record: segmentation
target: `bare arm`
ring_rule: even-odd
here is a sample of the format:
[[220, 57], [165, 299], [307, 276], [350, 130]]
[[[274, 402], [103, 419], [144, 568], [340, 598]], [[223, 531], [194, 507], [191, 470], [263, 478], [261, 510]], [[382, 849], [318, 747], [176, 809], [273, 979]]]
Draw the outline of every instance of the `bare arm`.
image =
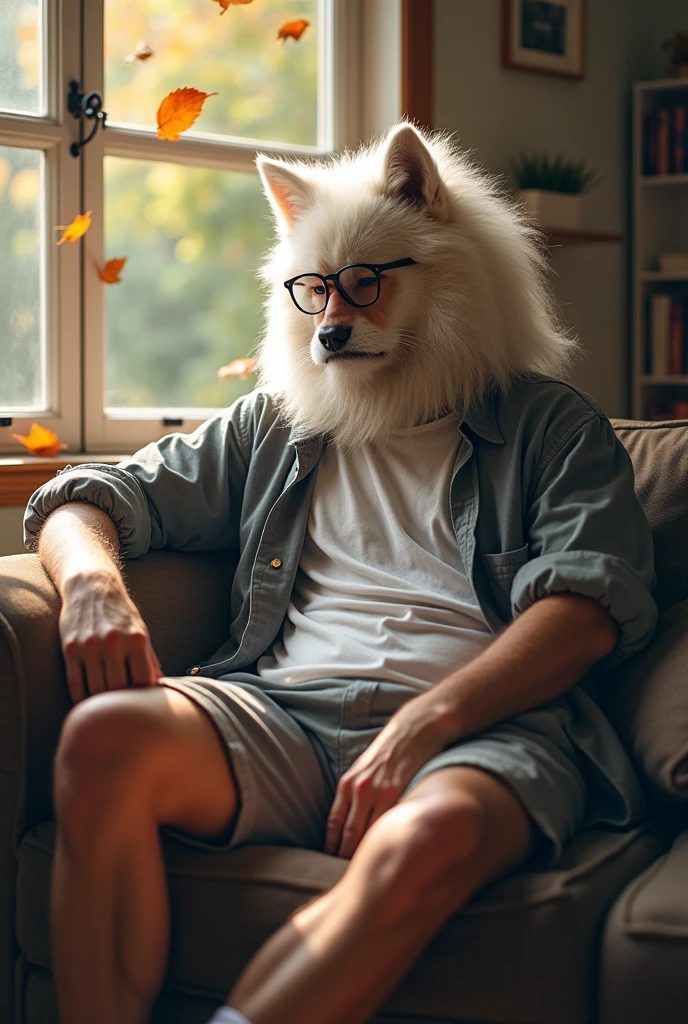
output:
[[586, 674], [594, 664], [611, 653], [617, 642], [618, 625], [597, 601], [574, 594], [554, 594], [536, 602], [501, 632], [491, 645], [475, 659], [414, 700], [419, 705], [425, 702], [430, 718], [441, 735], [445, 745], [487, 728], [496, 723], [561, 696]]
[[94, 693], [136, 685], [153, 685], [163, 673], [152, 647], [146, 626], [127, 592], [119, 569], [117, 529], [109, 516], [95, 505], [83, 500], [62, 505], [49, 516], [39, 536], [38, 553], [62, 600], [59, 628], [66, 666], [68, 687], [75, 703]]

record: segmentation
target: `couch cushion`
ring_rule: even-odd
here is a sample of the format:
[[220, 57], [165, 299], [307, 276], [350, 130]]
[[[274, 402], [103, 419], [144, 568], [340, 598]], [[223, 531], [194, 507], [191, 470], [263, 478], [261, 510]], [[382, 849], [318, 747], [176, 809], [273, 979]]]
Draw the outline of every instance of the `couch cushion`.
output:
[[625, 664], [600, 687], [605, 711], [631, 752], [638, 767], [660, 798], [688, 799], [688, 601], [684, 601], [660, 614], [655, 637], [647, 648]]
[[684, 1024], [688, 1018], [688, 832], [684, 832], [676, 841], [670, 851], [636, 879], [623, 893], [616, 903], [605, 927], [601, 961], [601, 996], [599, 1024]]
[[655, 598], [661, 610], [688, 597], [688, 421], [652, 422], [612, 419], [612, 423], [619, 438], [629, 453], [635, 470], [635, 489], [652, 529], [654, 539], [657, 580]]
[[[502, 1021], [511, 1024], [587, 1024], [594, 995], [598, 935], [606, 910], [626, 884], [665, 850], [667, 842], [658, 828], [648, 825], [626, 833], [584, 832], [568, 847], [558, 868], [549, 871], [519, 872], [490, 887], [446, 924], [384, 1006], [384, 1013], [418, 1024], [428, 1019], [455, 1021]], [[247, 846], [228, 853], [211, 853], [162, 837], [171, 893], [173, 933], [166, 988], [222, 1001], [248, 959], [296, 908], [337, 882], [347, 863], [319, 852], [267, 846]], [[19, 849], [17, 936], [21, 949], [33, 965], [50, 967], [47, 911], [50, 868], [54, 838], [54, 823], [46, 823], [28, 832]]]

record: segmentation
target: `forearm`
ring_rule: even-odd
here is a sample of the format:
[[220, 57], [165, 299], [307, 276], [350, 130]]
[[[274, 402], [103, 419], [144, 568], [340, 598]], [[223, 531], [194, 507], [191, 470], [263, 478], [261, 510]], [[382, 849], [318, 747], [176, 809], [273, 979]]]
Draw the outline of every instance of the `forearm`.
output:
[[87, 576], [115, 577], [121, 580], [118, 555], [119, 541], [117, 530], [110, 516], [92, 503], [84, 501], [72, 501], [53, 511], [46, 521], [39, 536], [38, 551], [41, 561], [54, 583], [60, 595], [64, 597], [64, 590], [70, 581]]
[[597, 601], [575, 595], [563, 594], [545, 598], [530, 607], [504, 630], [485, 651], [466, 666], [456, 671], [415, 700], [426, 703], [437, 728], [443, 733], [445, 745], [487, 728], [496, 723], [552, 700], [566, 692], [598, 661], [610, 653], [616, 644], [617, 625]]

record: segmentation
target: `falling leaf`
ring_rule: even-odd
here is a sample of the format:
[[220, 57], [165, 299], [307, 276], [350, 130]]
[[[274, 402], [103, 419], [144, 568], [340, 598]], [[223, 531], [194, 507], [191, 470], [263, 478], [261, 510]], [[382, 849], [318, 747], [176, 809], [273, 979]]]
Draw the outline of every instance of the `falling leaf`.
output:
[[293, 38], [296, 42], [300, 39], [304, 32], [311, 24], [307, 19], [297, 19], [291, 21], [285, 22], [278, 31], [277, 39], [282, 39], [286, 42], [286, 38]]
[[56, 226], [53, 230], [60, 230], [64, 232], [63, 237], [55, 244], [60, 245], [67, 241], [72, 242], [76, 242], [88, 231], [92, 219], [91, 215], [93, 211], [89, 211], [85, 214], [81, 215], [77, 215], [71, 224], [67, 226]]
[[217, 376], [221, 379], [232, 377], [237, 377], [241, 380], [245, 380], [252, 373], [257, 369], [258, 363], [256, 358], [250, 357], [237, 359], [221, 367], [218, 371]]
[[125, 57], [124, 61], [128, 63], [133, 63], [137, 61], [144, 62], [154, 55], [154, 51], [144, 40], [140, 40], [134, 50]]
[[174, 90], [163, 99], [157, 111], [157, 120], [158, 128], [157, 137], [174, 141], [178, 140], [181, 132], [186, 130], [192, 126], [201, 112], [205, 100], [210, 96], [219, 95], [215, 92], [208, 93], [192, 88], [185, 87]]
[[230, 5], [244, 5], [252, 2], [252, 0], [213, 0], [213, 2], [218, 2], [222, 10], [220, 11], [220, 15], [224, 14]]
[[127, 260], [126, 256], [125, 258], [112, 258], [106, 262], [102, 268], [97, 271], [99, 279], [107, 284], [121, 283], [120, 274]]
[[32, 423], [28, 437], [13, 433], [12, 437], [23, 444], [31, 453], [41, 457], [54, 456], [60, 451], [69, 447], [61, 442], [58, 437], [53, 431], [38, 424]]

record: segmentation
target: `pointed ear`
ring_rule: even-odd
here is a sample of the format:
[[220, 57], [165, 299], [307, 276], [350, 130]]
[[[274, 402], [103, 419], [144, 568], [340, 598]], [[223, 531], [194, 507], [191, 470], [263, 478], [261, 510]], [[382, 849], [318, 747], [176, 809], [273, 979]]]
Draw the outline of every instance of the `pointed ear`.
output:
[[445, 191], [436, 163], [422, 136], [412, 125], [406, 123], [393, 130], [388, 136], [383, 161], [383, 187], [386, 195], [417, 207], [438, 221], [445, 221], [448, 215]]
[[310, 184], [300, 177], [297, 171], [285, 163], [260, 155], [256, 159], [257, 167], [262, 180], [265, 192], [278, 222], [278, 225], [283, 232], [289, 233], [295, 223], [312, 204], [314, 198]]

